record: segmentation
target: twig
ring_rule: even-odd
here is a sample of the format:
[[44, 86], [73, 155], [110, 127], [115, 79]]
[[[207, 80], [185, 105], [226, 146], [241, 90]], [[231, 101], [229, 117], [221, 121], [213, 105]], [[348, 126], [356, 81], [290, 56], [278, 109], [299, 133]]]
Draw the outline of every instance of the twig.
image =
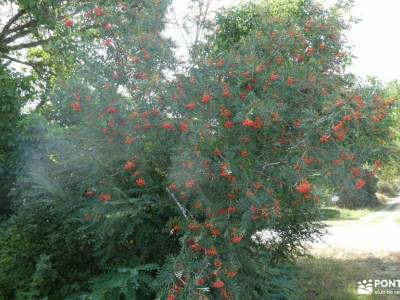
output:
[[29, 28], [25, 30], [22, 30], [9, 37], [5, 38], [3, 41], [4, 44], [8, 44], [18, 39], [27, 35], [32, 32], [32, 28]]
[[32, 67], [36, 66], [35, 65], [35, 64], [19, 60], [19, 59], [11, 57], [7, 55], [3, 55], [4, 57], [5, 58], [12, 61], [22, 64]]
[[[204, 28], [204, 24], [205, 24], [208, 13], [210, 6], [210, 0], [207, 0], [207, 2], [205, 12], [203, 15], [203, 20], [201, 22], [201, 28]], [[201, 37], [200, 36], [202, 35], [203, 31], [200, 31], [198, 38], [197, 40], [196, 38], [195, 45], [197, 45], [198, 41]]]
[[0, 34], [0, 39], [1, 39], [7, 34], [9, 29], [15, 21], [17, 21], [19, 18], [25, 14], [25, 10], [19, 10], [17, 14], [10, 18], [8, 22], [7, 22], [3, 28], [3, 29]]
[[166, 190], [171, 197], [175, 202], [181, 211], [185, 219], [188, 220], [188, 218], [186, 210], [179, 202], [175, 196], [170, 190], [169, 188], [166, 188]]
[[18, 50], [22, 49], [35, 47], [41, 45], [43, 45], [47, 43], [51, 40], [55, 38], [54, 37], [50, 37], [50, 38], [42, 40], [26, 43], [21, 44], [12, 46], [10, 46], [4, 47], [8, 50]]
[[176, 15], [175, 9], [174, 8], [172, 4], [171, 9], [171, 10], [173, 14], [175, 21], [175, 25], [178, 30], [178, 32], [180, 35], [188, 51], [190, 51], [190, 48], [184, 35], [181, 29], [181, 25], [180, 25]]
[[24, 24], [19, 25], [12, 28], [7, 31], [7, 34], [13, 33], [29, 27], [32, 27], [32, 25], [36, 25], [37, 23], [37, 21], [35, 20], [31, 20], [29, 21]]
[[272, 166], [281, 164], [283, 162], [274, 162], [272, 163], [271, 163], [264, 165], [262, 169], [264, 170], [269, 167]]
[[25, 61], [22, 61], [16, 58], [8, 56], [9, 55], [3, 55], [3, 57], [11, 61], [13, 61], [30, 67], [37, 73], [39, 77], [43, 77], [39, 69], [38, 70], [38, 65], [34, 63], [30, 63]]

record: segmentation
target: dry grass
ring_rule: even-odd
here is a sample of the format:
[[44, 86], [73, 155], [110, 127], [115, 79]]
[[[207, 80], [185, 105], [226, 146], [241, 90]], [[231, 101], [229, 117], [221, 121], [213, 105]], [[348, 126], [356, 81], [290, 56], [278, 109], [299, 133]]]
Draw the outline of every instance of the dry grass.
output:
[[381, 300], [392, 299], [400, 299], [399, 295], [395, 296], [391, 295], [375, 295], [365, 296], [356, 294], [357, 281], [366, 279], [400, 279], [400, 253], [383, 253], [379, 256], [374, 253], [347, 251], [336, 249], [331, 249], [324, 252], [320, 251], [314, 258], [302, 259], [298, 261], [299, 271], [299, 285], [301, 288], [298, 294], [300, 299], [342, 300], [365, 299], [377, 299]]
[[325, 221], [341, 221], [358, 220], [367, 215], [375, 211], [367, 208], [363, 209], [350, 209], [334, 207], [326, 207], [321, 210], [322, 214], [322, 220]]
[[388, 201], [392, 199], [392, 197], [390, 197], [384, 194], [378, 192], [375, 194], [379, 202], [379, 203], [384, 204], [388, 202]]

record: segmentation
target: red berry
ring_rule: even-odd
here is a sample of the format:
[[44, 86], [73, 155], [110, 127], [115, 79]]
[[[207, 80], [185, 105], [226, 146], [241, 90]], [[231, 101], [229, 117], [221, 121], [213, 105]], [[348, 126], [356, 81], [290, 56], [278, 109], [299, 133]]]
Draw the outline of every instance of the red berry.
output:
[[115, 107], [111, 106], [107, 108], [106, 111], [108, 113], [112, 114], [116, 114], [120, 111]]
[[191, 246], [192, 251], [200, 251], [201, 250], [201, 246], [197, 243], [193, 243]]
[[91, 198], [91, 197], [95, 196], [96, 192], [95, 194], [95, 191], [91, 190], [87, 190], [85, 193], [85, 197], [87, 198]]
[[206, 104], [210, 102], [212, 99], [212, 95], [204, 95], [202, 99], [202, 103]]
[[357, 177], [361, 175], [361, 171], [360, 168], [352, 168], [352, 173], [354, 177]]
[[272, 73], [270, 76], [270, 80], [273, 81], [277, 81], [279, 79], [279, 75], [275, 73]]
[[249, 119], [245, 119], [247, 120], [244, 120], [242, 124], [244, 125], [242, 126], [249, 127], [253, 127], [255, 126], [255, 122]]
[[178, 189], [177, 185], [175, 184], [177, 183], [172, 183], [167, 187], [172, 191], [177, 191]]
[[247, 91], [253, 91], [254, 89], [254, 87], [252, 85], [248, 84], [246, 88]]
[[225, 62], [223, 58], [219, 59], [216, 63], [216, 66], [220, 68], [222, 68], [225, 64]]
[[180, 128], [181, 132], [187, 132], [189, 128], [189, 124], [185, 122], [181, 122], [180, 124]]
[[290, 76], [289, 76], [287, 80], [287, 84], [290, 85], [292, 85], [296, 82], [294, 78]]
[[73, 23], [74, 23], [72, 19], [66, 19], [64, 22], [65, 26], [68, 28], [72, 28], [73, 27]]
[[214, 150], [214, 155], [217, 157], [222, 157], [223, 154], [221, 150], [217, 148]]
[[311, 165], [313, 163], [313, 159], [310, 157], [304, 157], [303, 159], [306, 165]]
[[95, 7], [97, 8], [94, 8], [94, 12], [96, 16], [100, 17], [100, 16], [104, 15], [105, 12], [103, 8], [99, 7]]
[[134, 169], [136, 165], [135, 164], [133, 161], [129, 161], [125, 164], [124, 169], [126, 171], [130, 171]]
[[142, 178], [140, 178], [136, 180], [136, 185], [139, 187], [144, 187], [145, 185], [145, 180]]
[[309, 57], [310, 55], [310, 57], [314, 55], [315, 53], [315, 49], [311, 47], [309, 48], [308, 48], [306, 52]]
[[358, 191], [359, 190], [363, 188], [366, 184], [366, 181], [364, 179], [360, 179], [356, 182], [355, 187]]
[[192, 103], [194, 102], [187, 104], [186, 103], [185, 107], [187, 110], [192, 111], [196, 108], [196, 103]]
[[172, 124], [168, 122], [167, 122], [163, 124], [162, 127], [164, 129], [168, 130], [173, 131], [175, 130], [175, 126]]
[[302, 55], [298, 55], [297, 58], [297, 62], [302, 63], [300, 62], [304, 62], [304, 56]]
[[346, 115], [343, 117], [343, 121], [351, 121], [351, 119], [352, 119], [350, 115]]
[[237, 209], [235, 206], [229, 206], [227, 209], [227, 213], [232, 214], [236, 213]]
[[111, 39], [107, 39], [102, 43], [106, 46], [111, 47], [113, 45], [113, 41]]
[[216, 256], [217, 254], [217, 249], [213, 247], [211, 248], [206, 249], [206, 255], [211, 256]]
[[201, 229], [201, 225], [197, 223], [192, 223], [188, 225], [188, 229], [193, 232], [196, 232], [200, 230]]
[[234, 126], [234, 122], [230, 121], [226, 121], [228, 122], [225, 122], [224, 127], [227, 128], [233, 128]]
[[125, 140], [125, 144], [126, 144], [130, 145], [134, 143], [134, 138], [131, 136], [126, 136]]
[[83, 110], [81, 108], [81, 104], [78, 102], [74, 102], [70, 104], [71, 109], [75, 111], [79, 111]]
[[235, 236], [231, 239], [232, 243], [237, 244], [239, 244], [241, 242], [242, 238], [242, 237], [239, 236]]
[[103, 202], [104, 203], [108, 202], [112, 199], [111, 195], [107, 194], [102, 194], [99, 196], [99, 200]]
[[224, 287], [224, 285], [225, 285], [223, 281], [219, 280], [219, 281], [214, 282], [212, 286], [215, 288], [219, 289]]
[[297, 186], [296, 190], [301, 193], [306, 194], [308, 194], [312, 189], [312, 188], [311, 184], [306, 181], [302, 183]]
[[223, 262], [218, 260], [216, 261], [214, 261], [214, 266], [217, 268], [221, 267], [223, 264]]
[[326, 144], [327, 143], [331, 140], [331, 136], [327, 134], [325, 134], [320, 137], [320, 141], [322, 144]]
[[228, 271], [227, 274], [228, 277], [232, 278], [236, 276], [238, 272], [236, 271]]
[[255, 72], [257, 73], [261, 73], [265, 71], [266, 70], [266, 66], [261, 64], [257, 66], [256, 65]]
[[196, 285], [200, 286], [205, 284], [205, 279], [203, 278], [201, 278], [196, 281]]
[[224, 89], [223, 94], [224, 97], [229, 97], [230, 96], [230, 92], [229, 89]]

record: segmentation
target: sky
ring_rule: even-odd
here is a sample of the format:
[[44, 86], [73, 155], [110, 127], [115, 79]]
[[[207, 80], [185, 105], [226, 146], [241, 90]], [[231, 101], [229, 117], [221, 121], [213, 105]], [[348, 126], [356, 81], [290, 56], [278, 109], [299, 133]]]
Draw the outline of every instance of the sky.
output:
[[387, 81], [398, 79], [400, 80], [400, 41], [399, 37], [400, 21], [399, 13], [400, 9], [400, 0], [356, 0], [353, 14], [363, 20], [359, 24], [355, 24], [347, 36], [353, 47], [353, 52], [356, 57], [351, 68], [354, 73], [363, 77], [367, 75], [376, 76], [382, 80]]
[[[351, 66], [348, 70], [363, 78], [367, 76], [375, 76], [385, 82], [400, 78], [400, 40], [398, 31], [400, 30], [400, 19], [399, 15], [400, 7], [400, 0], [355, 0], [355, 5], [352, 14], [357, 17], [361, 18], [361, 22], [355, 24], [351, 30], [346, 33], [350, 44], [354, 46], [352, 52], [355, 57]], [[184, 57], [188, 54], [185, 50], [184, 43], [175, 25], [170, 25], [166, 31], [166, 34], [174, 39], [180, 47], [178, 54]], [[188, 4], [189, 0], [173, 0], [173, 7], [179, 22], [182, 22], [182, 18], [188, 11]], [[221, 7], [227, 7], [248, 1], [250, 0], [211, 0], [210, 12], [214, 11]], [[5, 10], [4, 7], [0, 7], [0, 17], [6, 15], [9, 9]], [[319, 0], [323, 3], [329, 5], [335, 2], [335, 0]]]
[[[388, 82], [396, 79], [400, 79], [400, 35], [398, 31], [400, 30], [400, 19], [399, 15], [400, 7], [400, 0], [355, 0], [355, 5], [351, 14], [361, 19], [360, 23], [353, 25], [352, 29], [346, 33], [349, 43], [353, 46], [352, 52], [355, 57], [348, 71], [352, 72], [364, 79], [368, 76], [375, 76], [384, 82]], [[220, 7], [227, 7], [238, 4], [247, 0], [211, 0], [211, 11], [218, 9]], [[178, 21], [187, 11], [187, 6], [188, 0], [173, 0], [173, 5]], [[178, 31], [172, 26], [167, 30], [167, 34], [177, 41], [178, 45], [184, 45]], [[335, 0], [320, 0], [328, 6]], [[181, 47], [178, 54], [185, 55], [184, 47]]]

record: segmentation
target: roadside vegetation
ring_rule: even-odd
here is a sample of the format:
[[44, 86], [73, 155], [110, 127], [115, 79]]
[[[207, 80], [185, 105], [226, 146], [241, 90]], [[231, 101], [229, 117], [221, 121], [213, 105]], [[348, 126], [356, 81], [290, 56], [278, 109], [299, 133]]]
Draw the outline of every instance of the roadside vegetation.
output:
[[387, 257], [379, 258], [366, 254], [352, 253], [348, 253], [343, 257], [338, 257], [339, 255], [331, 253], [327, 256], [320, 256], [299, 260], [297, 265], [299, 269], [298, 273], [299, 283], [299, 299], [339, 300], [356, 300], [360, 299], [371, 300], [382, 300], [397, 299], [395, 295], [357, 295], [356, 290], [358, 281], [366, 279], [391, 279], [396, 278], [400, 272], [400, 254], [388, 254]]

